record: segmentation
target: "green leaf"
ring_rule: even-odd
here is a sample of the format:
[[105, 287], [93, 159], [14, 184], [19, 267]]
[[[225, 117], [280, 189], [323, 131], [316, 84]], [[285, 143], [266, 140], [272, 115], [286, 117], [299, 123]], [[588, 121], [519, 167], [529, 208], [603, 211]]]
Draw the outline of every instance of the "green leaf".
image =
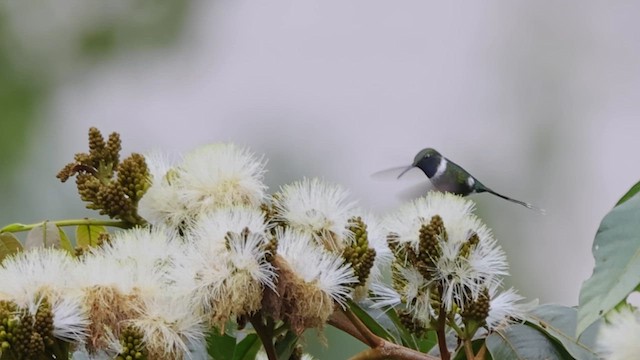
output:
[[636, 194], [634, 197], [614, 208], [604, 217], [596, 235], [592, 250], [595, 260], [595, 266], [592, 276], [583, 283], [580, 291], [577, 328], [578, 337], [588, 327], [625, 299], [640, 283], [640, 195]]
[[292, 331], [287, 331], [285, 337], [275, 342], [275, 348], [278, 359], [289, 359], [289, 358], [295, 349], [298, 340], [298, 336]]
[[615, 206], [617, 206], [625, 202], [631, 198], [640, 191], [640, 181], [633, 185], [627, 193], [617, 202]]
[[[393, 323], [386, 314], [382, 310], [373, 308], [370, 305], [374, 303], [370, 300], [365, 300], [359, 304], [352, 302], [349, 303], [351, 309], [356, 316], [375, 334], [385, 339], [395, 343], [400, 343], [400, 336], [397, 329]], [[393, 334], [387, 329], [393, 329], [396, 334]], [[382, 321], [385, 323], [383, 327]]]
[[49, 247], [60, 248], [61, 239], [60, 234], [56, 225], [52, 223], [48, 222], [44, 222], [44, 223], [33, 228], [27, 235], [25, 242], [24, 248], [28, 250], [37, 247]]
[[[472, 346], [474, 354], [475, 355], [477, 355], [480, 349], [483, 345], [486, 339], [483, 338], [472, 341]], [[456, 360], [467, 360], [466, 354], [464, 348], [464, 346], [461, 346], [458, 351], [454, 354], [453, 355], [453, 359]], [[485, 358], [482, 360], [490, 360], [491, 358], [490, 354], [486, 353], [485, 354]]]
[[435, 330], [427, 330], [426, 334], [417, 340], [417, 346], [418, 344], [417, 350], [423, 353], [427, 353], [430, 351], [438, 344], [437, 339], [437, 335]]
[[210, 356], [213, 360], [234, 360], [234, 354], [236, 346], [236, 338], [225, 334], [220, 334], [217, 330], [213, 329], [214, 330], [210, 331], [206, 339], [207, 347], [207, 351]]
[[73, 247], [69, 238], [61, 227], [58, 227], [60, 239], [60, 247], [65, 250], [69, 252], [70, 254], [74, 254], [75, 252]]
[[254, 360], [258, 351], [261, 349], [262, 345], [257, 334], [249, 334], [241, 341], [236, 345], [233, 356], [233, 360]]
[[108, 233], [107, 229], [103, 226], [93, 225], [79, 225], [76, 229], [76, 245], [80, 247], [91, 247], [96, 246], [99, 238], [100, 234], [104, 233]]
[[521, 324], [514, 324], [504, 330], [493, 333], [486, 338], [486, 344], [489, 352], [494, 360], [523, 360], [572, 359], [568, 354], [564, 353], [548, 338], [544, 334], [529, 326]]
[[0, 233], [0, 263], [8, 256], [16, 253], [22, 250], [22, 245], [18, 239], [14, 234], [10, 233]]
[[599, 359], [597, 352], [594, 350], [595, 340], [598, 331], [599, 323], [595, 323], [583, 333], [579, 341], [575, 336], [575, 332], [577, 321], [577, 309], [564, 306], [547, 304], [539, 306], [530, 312], [526, 320], [540, 331], [546, 334], [562, 344], [568, 353], [576, 359], [581, 360], [591, 359], [595, 360]]

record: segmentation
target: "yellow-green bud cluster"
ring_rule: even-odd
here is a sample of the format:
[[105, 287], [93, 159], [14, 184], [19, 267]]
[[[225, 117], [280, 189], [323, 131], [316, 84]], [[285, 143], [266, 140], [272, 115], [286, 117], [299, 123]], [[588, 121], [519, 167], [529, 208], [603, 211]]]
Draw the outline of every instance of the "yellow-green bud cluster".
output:
[[464, 322], [473, 321], [479, 324], [480, 326], [484, 325], [489, 314], [490, 308], [490, 296], [488, 291], [485, 287], [476, 299], [465, 305], [461, 313]]
[[86, 208], [97, 210], [102, 214], [133, 224], [141, 224], [145, 222], [137, 213], [138, 203], [150, 185], [148, 168], [143, 156], [135, 153], [122, 161], [119, 160], [121, 147], [120, 136], [116, 133], [112, 133], [106, 143], [102, 135], [98, 129], [92, 127], [89, 131], [89, 153], [79, 153], [75, 155], [75, 162], [66, 165], [56, 176], [63, 182], [76, 175], [76, 183], [78, 191], [82, 200], [89, 203]]
[[367, 227], [361, 217], [354, 217], [349, 219], [347, 228], [354, 236], [354, 241], [343, 250], [343, 257], [347, 263], [351, 264], [355, 274], [358, 279], [358, 285], [363, 285], [366, 281], [373, 266], [375, 259], [376, 253], [375, 249], [369, 247]]
[[474, 233], [470, 237], [461, 247], [459, 252], [459, 256], [462, 258], [468, 258], [471, 252], [480, 241], [478, 235]]
[[53, 329], [53, 316], [49, 302], [43, 298], [35, 315], [31, 316], [25, 310], [19, 310], [15, 304], [5, 301], [0, 301], [0, 344], [2, 354], [7, 353], [11, 354], [10, 358], [19, 360], [44, 358], [54, 344]]
[[120, 343], [122, 347], [122, 352], [115, 357], [115, 360], [146, 360], [148, 356], [148, 351], [144, 345], [142, 332], [132, 326], [128, 326], [121, 331], [120, 339]]

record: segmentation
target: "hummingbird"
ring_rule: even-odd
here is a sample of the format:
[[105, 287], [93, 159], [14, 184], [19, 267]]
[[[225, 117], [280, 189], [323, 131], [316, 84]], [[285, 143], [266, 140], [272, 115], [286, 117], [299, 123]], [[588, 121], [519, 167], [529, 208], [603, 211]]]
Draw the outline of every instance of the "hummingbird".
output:
[[403, 176], [406, 172], [416, 167], [423, 171], [425, 175], [429, 178], [434, 188], [439, 191], [446, 192], [450, 192], [458, 195], [465, 196], [470, 194], [487, 192], [506, 200], [519, 204], [533, 210], [537, 210], [544, 213], [544, 210], [538, 208], [529, 203], [511, 198], [496, 192], [484, 185], [462, 167], [451, 161], [432, 148], [425, 148], [416, 155], [412, 164], [405, 169], [398, 175], [398, 179]]

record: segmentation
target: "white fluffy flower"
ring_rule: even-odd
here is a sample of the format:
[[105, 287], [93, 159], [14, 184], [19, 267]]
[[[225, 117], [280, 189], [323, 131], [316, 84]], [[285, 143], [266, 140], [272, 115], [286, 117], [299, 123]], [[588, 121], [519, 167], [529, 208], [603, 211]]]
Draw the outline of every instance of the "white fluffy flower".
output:
[[146, 156], [152, 176], [152, 184], [139, 203], [139, 213], [153, 225], [163, 224], [173, 228], [182, 228], [190, 223], [201, 214], [222, 208], [238, 206], [247, 206], [258, 207], [263, 201], [266, 195], [266, 186], [263, 182], [266, 161], [244, 148], [240, 148], [233, 144], [215, 144], [198, 148], [186, 155], [181, 163], [174, 165], [165, 158], [155, 155]]
[[350, 266], [344, 264], [344, 260], [337, 254], [332, 253], [317, 245], [308, 233], [291, 230], [284, 232], [280, 231], [277, 235], [278, 243], [278, 255], [284, 258], [295, 275], [307, 283], [311, 284], [327, 295], [332, 299], [343, 306], [350, 295], [350, 285], [358, 281]]
[[180, 228], [189, 218], [189, 210], [185, 205], [180, 198], [177, 171], [171, 161], [165, 156], [158, 153], [145, 155], [145, 160], [148, 166], [151, 177], [151, 185], [146, 192], [138, 204], [138, 213], [150, 223], [154, 225], [165, 225], [171, 228]]
[[52, 332], [54, 337], [71, 342], [83, 342], [87, 334], [88, 319], [87, 314], [83, 309], [81, 299], [71, 288], [73, 284], [68, 280], [77, 263], [66, 251], [49, 248], [38, 247], [30, 250], [21, 252], [9, 258], [5, 259], [0, 268], [0, 295], [2, 299], [15, 303], [17, 307], [34, 318], [46, 301], [53, 317], [53, 327]]
[[14, 302], [20, 307], [25, 307], [41, 294], [50, 295], [56, 295], [64, 293], [69, 284], [68, 279], [77, 262], [66, 251], [50, 248], [39, 247], [18, 253], [4, 260], [0, 269], [0, 299], [10, 300]]
[[490, 308], [488, 316], [486, 320], [487, 326], [490, 331], [499, 330], [505, 326], [516, 321], [525, 319], [527, 313], [533, 309], [537, 304], [537, 300], [524, 303], [525, 298], [517, 293], [517, 291], [513, 288], [509, 288], [508, 290], [498, 293], [498, 287], [489, 288]]
[[[385, 224], [387, 229], [394, 237], [394, 242], [399, 256], [405, 258], [398, 259], [403, 267], [408, 260], [405, 247], [409, 246], [418, 256], [423, 258], [421, 267], [430, 274], [428, 281], [433, 281], [441, 286], [441, 297], [446, 309], [450, 310], [454, 304], [460, 307], [476, 299], [484, 288], [491, 288], [500, 284], [501, 277], [508, 274], [508, 266], [505, 253], [496, 242], [488, 228], [472, 213], [474, 203], [454, 194], [430, 192], [427, 196], [412, 201], [387, 217]], [[435, 239], [436, 243], [430, 245], [437, 252], [432, 254], [420, 248], [421, 237], [428, 234], [421, 234], [421, 229], [436, 232]], [[442, 220], [442, 229], [427, 229], [437, 215]]]
[[611, 360], [624, 360], [637, 358], [640, 351], [640, 313], [624, 306], [621, 310], [609, 313], [606, 318], [606, 322], [600, 329], [597, 340], [598, 347], [604, 359]]
[[273, 267], [267, 260], [266, 239], [263, 233], [240, 232], [228, 232], [223, 239], [209, 242], [204, 239], [190, 243], [187, 254], [189, 261], [184, 263], [173, 271], [172, 276], [177, 288], [180, 293], [188, 294], [190, 301], [209, 317], [213, 323], [222, 327], [227, 320], [233, 317], [253, 312], [259, 309], [264, 287], [274, 287], [275, 275]]
[[419, 242], [420, 229], [424, 223], [428, 224], [432, 217], [436, 215], [441, 217], [445, 225], [449, 238], [457, 243], [466, 241], [470, 234], [470, 227], [477, 227], [482, 225], [478, 222], [469, 224], [469, 220], [476, 218], [473, 216], [474, 204], [472, 201], [450, 193], [430, 192], [426, 196], [421, 197], [403, 205], [397, 210], [388, 215], [384, 220], [384, 225], [388, 232], [396, 234], [398, 243], [410, 243], [416, 249]]
[[185, 155], [184, 161], [179, 168], [180, 197], [184, 204], [196, 214], [222, 207], [243, 205], [250, 206], [259, 206], [265, 197], [266, 186], [263, 182], [266, 161], [262, 157], [258, 157], [247, 149], [238, 147], [233, 144], [216, 144], [201, 147]]
[[229, 232], [241, 234], [246, 228], [250, 233], [259, 234], [265, 234], [267, 227], [263, 213], [258, 208], [242, 207], [229, 207], [219, 209], [202, 214], [197, 218], [193, 224], [188, 227], [187, 237], [190, 242], [196, 243], [199, 248], [212, 248], [206, 251], [222, 251], [221, 249], [225, 247], [225, 238]]
[[316, 178], [312, 179], [304, 179], [282, 187], [279, 194], [273, 199], [279, 216], [287, 225], [294, 229], [308, 233], [330, 250], [337, 251], [343, 248], [345, 242], [349, 241], [350, 233], [346, 228], [348, 220], [352, 215], [356, 203], [348, 200], [349, 192], [337, 185], [328, 183]]
[[162, 296], [156, 296], [144, 299], [139, 316], [124, 322], [132, 325], [142, 332], [144, 346], [149, 352], [149, 358], [176, 359], [186, 359], [191, 358], [191, 352], [195, 349], [200, 349], [204, 347], [204, 336], [206, 329], [204, 320], [195, 309], [191, 307], [191, 302], [186, 299], [169, 294]]

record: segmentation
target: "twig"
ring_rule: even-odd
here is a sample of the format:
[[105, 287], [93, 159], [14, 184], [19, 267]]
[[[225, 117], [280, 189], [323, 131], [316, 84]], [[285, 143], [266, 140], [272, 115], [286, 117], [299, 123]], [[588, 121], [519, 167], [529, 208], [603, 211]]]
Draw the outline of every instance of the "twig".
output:
[[340, 309], [336, 309], [327, 322], [333, 326], [349, 334], [363, 343], [371, 347], [371, 348], [357, 354], [350, 360], [378, 360], [387, 359], [410, 360], [440, 360], [437, 358], [390, 342], [374, 334], [351, 312]]
[[440, 307], [440, 311], [437, 323], [436, 334], [437, 336], [440, 353], [442, 360], [450, 360], [450, 354], [446, 342], [446, 334], [445, 330], [446, 320], [446, 314], [444, 304], [443, 302]]
[[340, 311], [344, 312], [347, 317], [356, 328], [362, 335], [366, 340], [366, 344], [373, 348], [383, 345], [382, 344], [383, 339], [374, 334], [367, 326], [363, 324], [361, 320], [348, 308], [344, 309], [340, 309]]
[[31, 230], [46, 223], [50, 223], [60, 227], [67, 226], [87, 225], [90, 226], [103, 226], [123, 228], [129, 228], [133, 225], [127, 222], [110, 220], [92, 219], [84, 218], [86, 219], [74, 219], [51, 221], [46, 220], [41, 222], [30, 224], [15, 223], [7, 225], [0, 230], [0, 233], [5, 232], [9, 232], [13, 233]]
[[469, 339], [465, 339], [464, 342], [464, 347], [465, 353], [467, 360], [475, 360], [475, 357], [473, 349], [471, 340]]
[[278, 360], [275, 348], [272, 340], [273, 336], [273, 328], [268, 328], [263, 324], [262, 320], [262, 316], [260, 312], [251, 316], [249, 320], [255, 330], [261, 341], [263, 345], [265, 351], [269, 360]]
[[439, 358], [435, 357], [395, 344], [389, 342], [383, 339], [381, 345], [377, 347], [365, 350], [350, 358], [350, 360], [382, 360], [387, 359], [410, 360], [439, 360]]

